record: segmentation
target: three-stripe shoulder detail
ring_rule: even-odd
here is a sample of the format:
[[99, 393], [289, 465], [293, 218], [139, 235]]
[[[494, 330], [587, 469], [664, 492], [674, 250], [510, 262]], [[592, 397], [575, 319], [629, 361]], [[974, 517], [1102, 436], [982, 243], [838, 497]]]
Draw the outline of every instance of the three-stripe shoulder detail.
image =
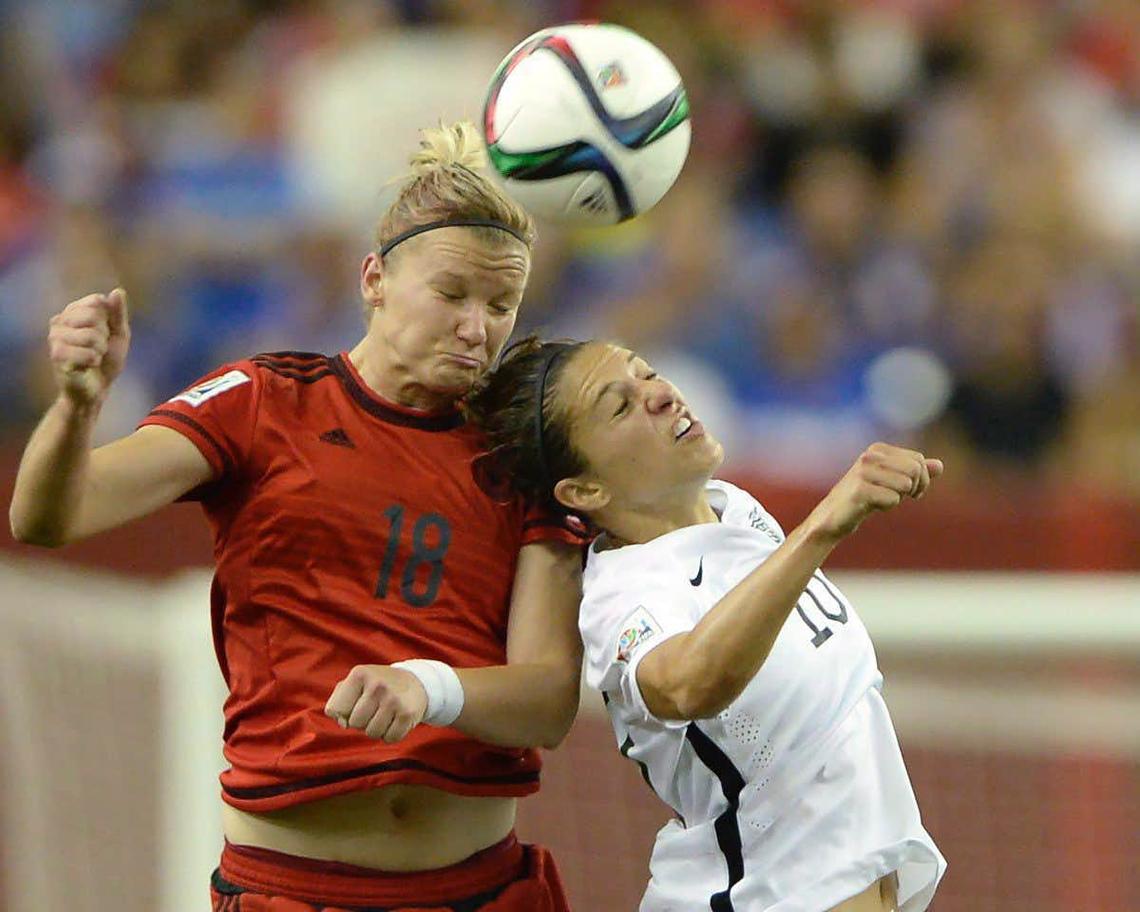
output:
[[327, 356], [317, 353], [284, 351], [255, 355], [250, 359], [253, 364], [280, 376], [296, 380], [303, 383], [311, 383], [333, 374], [333, 369]]

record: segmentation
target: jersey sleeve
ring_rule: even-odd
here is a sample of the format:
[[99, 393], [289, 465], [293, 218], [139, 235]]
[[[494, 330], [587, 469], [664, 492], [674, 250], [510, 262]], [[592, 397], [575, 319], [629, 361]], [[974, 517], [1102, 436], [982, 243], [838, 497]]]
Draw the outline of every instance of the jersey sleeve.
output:
[[163, 426], [179, 432], [195, 444], [214, 470], [214, 482], [233, 476], [246, 461], [251, 448], [261, 392], [260, 375], [250, 361], [240, 361], [223, 366], [200, 379], [182, 392], [156, 407], [140, 422], [139, 426]]
[[[604, 592], [591, 585], [584, 594], [579, 621], [584, 645], [587, 683], [604, 692], [620, 692], [624, 702], [635, 709], [646, 719], [655, 718], [646, 705], [637, 680], [637, 670], [641, 662], [652, 650], [671, 637], [691, 630], [701, 618], [699, 606], [689, 593], [654, 585], [638, 586], [639, 579], [629, 579], [624, 586], [609, 588]], [[656, 719], [667, 727], [688, 724], [682, 721]]]
[[556, 541], [583, 547], [589, 544], [593, 537], [584, 523], [575, 516], [556, 512], [551, 509], [532, 505], [528, 505], [523, 518], [522, 545], [546, 541]]

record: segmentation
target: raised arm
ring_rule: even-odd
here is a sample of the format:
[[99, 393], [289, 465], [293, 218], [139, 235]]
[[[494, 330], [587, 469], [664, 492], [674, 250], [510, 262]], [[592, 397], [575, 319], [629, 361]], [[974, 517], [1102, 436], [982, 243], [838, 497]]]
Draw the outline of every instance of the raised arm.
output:
[[637, 667], [637, 684], [650, 711], [660, 719], [687, 720], [714, 716], [736, 699], [767, 658], [784, 623], [815, 572], [839, 542], [854, 531], [870, 512], [890, 510], [905, 497], [920, 498], [943, 469], [942, 463], [914, 451], [879, 443], [870, 446], [802, 524], [798, 526], [772, 555], [731, 590], [691, 631], [670, 637], [648, 652]]
[[120, 288], [106, 294], [92, 294], [73, 302], [52, 319], [49, 332], [49, 350], [59, 394], [31, 436], [22, 459], [9, 512], [11, 531], [18, 541], [56, 547], [143, 516], [211, 478], [212, 469], [193, 443], [174, 431], [150, 426], [92, 452], [92, 432], [109, 388], [122, 369], [129, 347], [130, 333], [126, 294]]

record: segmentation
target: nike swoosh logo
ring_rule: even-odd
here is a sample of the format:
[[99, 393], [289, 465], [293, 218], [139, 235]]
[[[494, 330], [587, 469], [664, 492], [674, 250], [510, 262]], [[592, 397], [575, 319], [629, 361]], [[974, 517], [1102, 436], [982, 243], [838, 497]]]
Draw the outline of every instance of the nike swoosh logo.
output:
[[689, 580], [692, 586], [697, 587], [701, 584], [703, 573], [703, 556], [701, 556], [697, 574]]

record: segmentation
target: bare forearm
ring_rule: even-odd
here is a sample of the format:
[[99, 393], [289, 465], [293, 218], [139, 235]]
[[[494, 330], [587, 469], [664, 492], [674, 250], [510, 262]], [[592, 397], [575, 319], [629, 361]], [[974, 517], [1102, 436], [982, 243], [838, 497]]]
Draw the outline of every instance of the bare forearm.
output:
[[932, 481], [943, 473], [943, 462], [909, 450], [877, 442], [868, 447], [807, 518], [774, 553], [727, 594], [692, 630], [668, 639], [651, 651], [638, 668], [638, 683], [652, 712], [664, 718], [689, 719], [713, 716], [736, 698], [766, 660], [786, 619], [819, 566], [842, 539], [853, 532], [871, 512], [894, 509], [905, 498], [921, 499]]
[[727, 594], [685, 637], [675, 670], [677, 692], [686, 695], [685, 715], [701, 717], [715, 714], [737, 697], [767, 658], [785, 622], [811, 578], [839, 540], [836, 536], [823, 533], [811, 517], [795, 530], [774, 553]]
[[325, 707], [325, 713], [348, 727], [362, 729], [371, 737], [396, 743], [419, 723], [449, 726], [477, 739], [505, 747], [556, 747], [569, 731], [577, 711], [581, 671], [581, 646], [576, 621], [580, 589], [580, 555], [575, 548], [533, 542], [522, 549], [516, 569], [506, 649], [507, 665], [476, 668], [452, 668], [436, 660], [410, 659], [389, 666], [357, 665], [335, 687]]
[[90, 456], [92, 433], [100, 408], [98, 404], [80, 405], [61, 395], [47, 412], [31, 436], [21, 461], [9, 514], [12, 533], [18, 540], [41, 545], [54, 546], [65, 543], [72, 524], [80, 509]]
[[577, 712], [580, 683], [578, 668], [563, 668], [541, 664], [521, 664], [456, 670], [464, 690], [464, 709], [452, 727], [488, 743], [511, 747], [556, 747], [569, 731]]

